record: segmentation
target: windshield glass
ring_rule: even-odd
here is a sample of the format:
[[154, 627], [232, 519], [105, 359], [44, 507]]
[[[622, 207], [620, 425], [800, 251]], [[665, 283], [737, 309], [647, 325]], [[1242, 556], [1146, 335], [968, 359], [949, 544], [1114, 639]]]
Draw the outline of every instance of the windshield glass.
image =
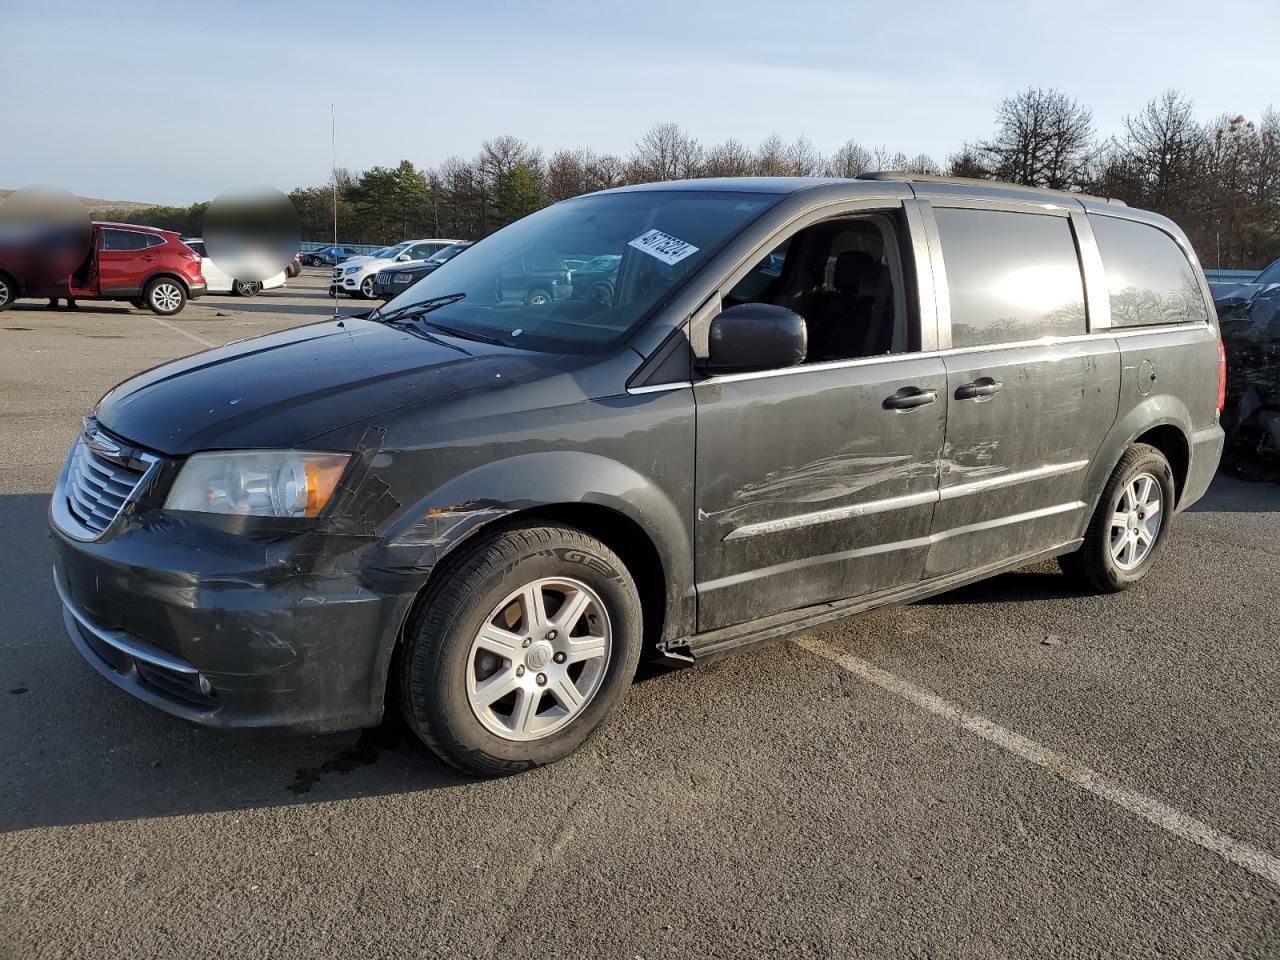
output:
[[392, 259], [411, 245], [407, 242], [403, 242], [398, 244], [382, 248], [374, 252], [371, 256], [376, 259]]
[[430, 257], [428, 262], [435, 263], [441, 263], [449, 259], [467, 247], [467, 244], [460, 244], [451, 245], [441, 249]]
[[[781, 198], [769, 194], [682, 190], [621, 192], [584, 197], [556, 204], [514, 223], [475, 245], [465, 257], [454, 257], [379, 310], [380, 315], [446, 296], [450, 302], [433, 308], [422, 322], [521, 348], [551, 352], [594, 353], [622, 340], [746, 225]], [[590, 263], [582, 283], [573, 280]]]
[[1253, 282], [1260, 284], [1280, 283], [1280, 260], [1277, 260], [1259, 274]]

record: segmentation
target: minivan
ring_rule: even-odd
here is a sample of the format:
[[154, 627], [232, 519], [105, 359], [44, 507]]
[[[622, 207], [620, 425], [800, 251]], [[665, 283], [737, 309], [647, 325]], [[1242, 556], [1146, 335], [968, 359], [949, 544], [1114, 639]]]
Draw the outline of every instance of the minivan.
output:
[[[1206, 280], [1183, 233], [1168, 219], [1093, 197], [980, 183], [876, 173], [856, 180], [708, 179], [621, 188], [554, 204], [489, 236], [378, 309], [227, 345], [144, 372], [110, 390], [84, 422], [51, 500], [56, 585], [72, 642], [106, 679], [157, 708], [208, 726], [334, 730], [376, 725], [392, 705], [439, 756], [468, 772], [500, 775], [554, 760], [582, 745], [616, 705], [644, 655], [686, 664], [808, 630], [880, 605], [907, 602], [1051, 557], [1087, 589], [1119, 592], [1146, 577], [1166, 544], [1173, 516], [1203, 495], [1219, 463], [1225, 365]], [[536, 273], [568, 257], [618, 257], [610, 298], [514, 297], [514, 264]]]

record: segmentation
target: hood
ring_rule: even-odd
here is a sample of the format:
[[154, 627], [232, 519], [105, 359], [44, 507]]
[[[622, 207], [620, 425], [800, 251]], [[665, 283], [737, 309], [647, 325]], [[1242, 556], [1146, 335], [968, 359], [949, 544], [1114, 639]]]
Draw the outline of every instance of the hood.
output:
[[380, 265], [396, 262], [391, 258], [378, 258], [368, 255], [357, 255], [359, 256], [350, 257], [339, 262], [336, 266], [343, 267], [373, 265], [375, 264]]
[[151, 369], [116, 386], [100, 400], [95, 415], [103, 427], [129, 441], [167, 455], [182, 455], [209, 449], [290, 448], [338, 428], [410, 404], [440, 399], [467, 390], [493, 390], [555, 374], [562, 357], [424, 334], [350, 316], [231, 344]]

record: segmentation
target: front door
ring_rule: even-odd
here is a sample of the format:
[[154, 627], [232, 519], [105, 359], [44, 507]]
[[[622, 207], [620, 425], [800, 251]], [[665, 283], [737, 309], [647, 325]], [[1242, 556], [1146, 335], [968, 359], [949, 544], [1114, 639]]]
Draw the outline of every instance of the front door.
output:
[[1054, 547], [1075, 538], [1087, 511], [1082, 495], [1088, 467], [1117, 414], [1121, 359], [1113, 337], [1088, 335], [1084, 289], [1074, 232], [1065, 211], [1057, 214], [955, 207], [935, 210], [950, 305], [952, 348], [945, 356], [948, 421], [927, 577], [978, 568]]
[[721, 303], [766, 302], [787, 306], [805, 318], [809, 334], [809, 361], [787, 369], [715, 376], [696, 382], [696, 570], [699, 632], [711, 630], [826, 601], [865, 594], [918, 580], [926, 559], [947, 410], [946, 373], [942, 358], [921, 355], [919, 322], [912, 298], [905, 296], [904, 263], [915, 253], [900, 208], [825, 221], [785, 237], [730, 289]]

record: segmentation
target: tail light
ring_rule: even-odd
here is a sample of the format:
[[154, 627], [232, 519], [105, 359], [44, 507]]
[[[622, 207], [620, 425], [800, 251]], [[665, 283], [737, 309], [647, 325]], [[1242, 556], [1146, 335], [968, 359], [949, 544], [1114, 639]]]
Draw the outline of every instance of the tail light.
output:
[[1223, 412], [1226, 403], [1227, 381], [1227, 362], [1224, 344], [1220, 336], [1218, 342], [1218, 382], [1217, 409], [1219, 413]]

